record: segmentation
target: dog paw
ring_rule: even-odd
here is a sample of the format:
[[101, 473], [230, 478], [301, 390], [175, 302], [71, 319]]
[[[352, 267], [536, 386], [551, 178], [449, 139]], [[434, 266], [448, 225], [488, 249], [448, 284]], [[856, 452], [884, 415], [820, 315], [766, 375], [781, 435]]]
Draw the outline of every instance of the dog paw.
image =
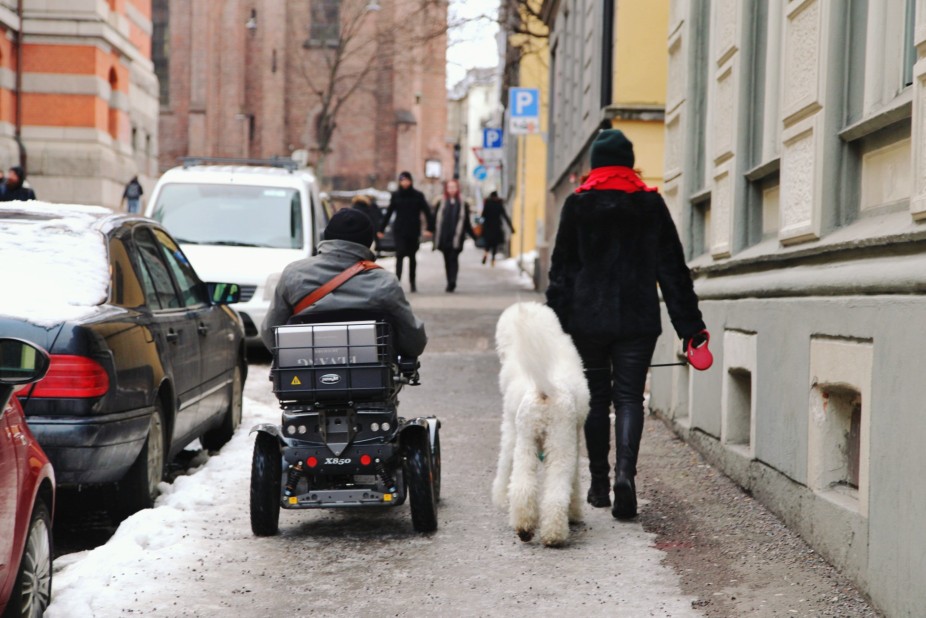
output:
[[535, 533], [531, 530], [517, 529], [517, 534], [519, 538], [522, 542], [528, 542], [532, 540]]
[[557, 548], [564, 546], [568, 537], [568, 530], [566, 534], [558, 533], [555, 534], [541, 535], [541, 541], [545, 547]]
[[568, 517], [568, 523], [571, 525], [582, 523], [583, 519], [584, 519], [583, 514], [581, 507], [579, 508], [571, 508]]

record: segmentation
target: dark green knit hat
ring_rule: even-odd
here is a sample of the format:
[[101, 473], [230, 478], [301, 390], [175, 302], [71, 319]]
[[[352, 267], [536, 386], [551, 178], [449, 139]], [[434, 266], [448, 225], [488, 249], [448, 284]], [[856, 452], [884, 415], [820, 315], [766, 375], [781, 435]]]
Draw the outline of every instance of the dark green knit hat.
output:
[[610, 166], [617, 166], [634, 167], [635, 159], [632, 144], [620, 130], [614, 129], [607, 129], [600, 132], [591, 146], [591, 169]]

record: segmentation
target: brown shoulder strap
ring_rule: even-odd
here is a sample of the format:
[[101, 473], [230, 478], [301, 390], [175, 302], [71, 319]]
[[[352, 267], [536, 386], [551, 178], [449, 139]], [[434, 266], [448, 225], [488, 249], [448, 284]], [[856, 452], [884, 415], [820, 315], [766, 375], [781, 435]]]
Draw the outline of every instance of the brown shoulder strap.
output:
[[346, 269], [306, 296], [296, 305], [293, 315], [297, 315], [343, 284], [354, 276], [364, 271], [382, 268], [370, 260], [361, 260]]

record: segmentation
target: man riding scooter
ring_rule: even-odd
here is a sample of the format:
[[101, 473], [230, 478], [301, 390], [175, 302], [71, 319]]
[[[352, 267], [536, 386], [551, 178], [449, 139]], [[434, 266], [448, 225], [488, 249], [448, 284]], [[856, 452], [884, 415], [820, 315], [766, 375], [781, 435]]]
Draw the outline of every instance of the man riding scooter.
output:
[[262, 328], [262, 339], [270, 350], [275, 345], [273, 327], [285, 324], [295, 315], [319, 312], [331, 313], [340, 311], [361, 309], [388, 315], [394, 329], [396, 351], [401, 357], [418, 357], [424, 350], [427, 340], [424, 324], [414, 315], [396, 276], [373, 263], [375, 257], [370, 248], [374, 239], [374, 230], [368, 215], [353, 209], [342, 209], [333, 215], [324, 231], [323, 239], [318, 248], [318, 255], [293, 262], [284, 269]]

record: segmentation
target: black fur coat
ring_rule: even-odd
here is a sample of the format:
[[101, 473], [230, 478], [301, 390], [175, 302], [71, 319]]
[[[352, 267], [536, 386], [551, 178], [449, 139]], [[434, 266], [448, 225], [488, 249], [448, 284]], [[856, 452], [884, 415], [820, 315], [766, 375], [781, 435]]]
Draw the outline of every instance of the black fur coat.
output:
[[662, 331], [657, 284], [662, 292], [675, 330], [680, 338], [690, 337], [705, 328], [679, 237], [667, 207], [659, 194], [654, 192], [628, 192], [609, 190], [594, 190], [571, 195], [564, 204], [552, 257], [547, 303], [557, 314], [565, 331], [573, 335], [614, 338], [657, 335]]

